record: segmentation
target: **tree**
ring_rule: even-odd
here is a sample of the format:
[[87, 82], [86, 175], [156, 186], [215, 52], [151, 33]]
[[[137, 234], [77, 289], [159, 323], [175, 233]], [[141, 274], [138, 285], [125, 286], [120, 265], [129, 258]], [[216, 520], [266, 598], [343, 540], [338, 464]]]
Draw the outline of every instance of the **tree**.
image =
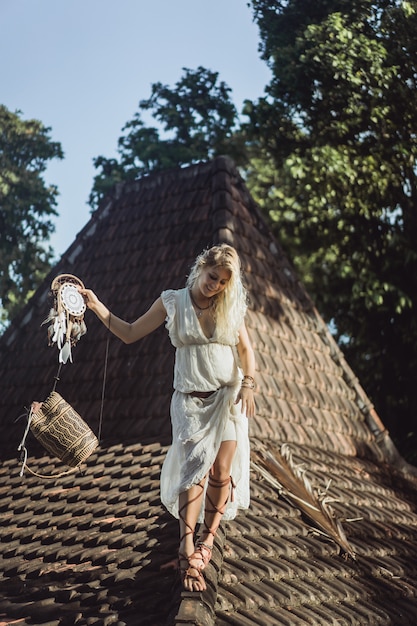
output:
[[[123, 180], [130, 180], [147, 173], [180, 165], [190, 164], [219, 155], [232, 152], [233, 156], [239, 160], [239, 150], [236, 142], [231, 142], [237, 119], [236, 109], [230, 98], [230, 88], [223, 82], [218, 83], [218, 73], [200, 67], [196, 70], [183, 68], [183, 75], [173, 88], [158, 82], [152, 85], [151, 97], [139, 102], [139, 111], [121, 130], [126, 132], [118, 141], [119, 159], [109, 159], [99, 155], [93, 162], [99, 173], [95, 178], [89, 204], [95, 209], [102, 197], [108, 193], [115, 184]], [[149, 113], [159, 126], [147, 126], [142, 118]]]
[[329, 0], [290, 0], [284, 1], [252, 0], [253, 14], [260, 28], [262, 56], [270, 66], [273, 76], [265, 98], [246, 104], [246, 132], [252, 143], [253, 158], [248, 173], [248, 184], [275, 223], [277, 232], [323, 316], [335, 329], [335, 334], [346, 356], [394, 437], [402, 438], [412, 429], [417, 408], [417, 184], [416, 175], [417, 136], [417, 47], [415, 43], [417, 16], [414, 3], [405, 1]]
[[57, 191], [55, 186], [46, 186], [42, 175], [50, 158], [64, 158], [60, 144], [51, 141], [49, 134], [50, 129], [37, 120], [22, 120], [20, 112], [12, 113], [4, 106], [0, 104], [0, 303], [1, 307], [0, 324], [4, 326], [7, 320], [13, 316], [29, 298], [49, 269], [53, 251], [44, 246], [54, 229], [50, 218], [57, 214], [55, 210]]

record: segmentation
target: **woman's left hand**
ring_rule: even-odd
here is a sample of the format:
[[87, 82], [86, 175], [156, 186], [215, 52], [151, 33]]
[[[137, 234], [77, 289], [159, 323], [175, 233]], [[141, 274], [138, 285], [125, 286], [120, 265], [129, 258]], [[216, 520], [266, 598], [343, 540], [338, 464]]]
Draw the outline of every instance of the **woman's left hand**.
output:
[[241, 401], [242, 405], [242, 413], [246, 414], [247, 418], [253, 418], [255, 415], [255, 411], [254, 390], [248, 387], [241, 387], [236, 400], [235, 405]]

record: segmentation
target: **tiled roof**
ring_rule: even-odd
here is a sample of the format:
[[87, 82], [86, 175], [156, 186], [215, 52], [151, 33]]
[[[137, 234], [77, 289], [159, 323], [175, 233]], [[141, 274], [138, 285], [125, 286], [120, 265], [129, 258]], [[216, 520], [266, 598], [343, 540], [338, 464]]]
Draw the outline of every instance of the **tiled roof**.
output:
[[[107, 198], [0, 341], [0, 493], [0, 624], [52, 626], [77, 624], [241, 626], [298, 625], [415, 625], [417, 621], [417, 505], [415, 469], [403, 463], [361, 386], [349, 368], [280, 247], [263, 220], [232, 162], [224, 157], [211, 162], [155, 174], [117, 188], [113, 196]], [[41, 325], [49, 310], [48, 294], [52, 278], [61, 273], [74, 274], [95, 291], [114, 313], [133, 321], [164, 289], [182, 287], [193, 260], [203, 248], [221, 240], [234, 244], [241, 257], [252, 300], [247, 322], [257, 359], [257, 417], [250, 422], [252, 448], [251, 507], [233, 521], [222, 524], [211, 563], [207, 569], [208, 589], [202, 594], [181, 594], [174, 568], [168, 567], [175, 558], [178, 536], [177, 522], [163, 509], [159, 499], [159, 473], [170, 439], [169, 403], [172, 390], [173, 351], [164, 328], [130, 347], [111, 338], [103, 405], [102, 396], [107, 330], [87, 311], [87, 332], [73, 351], [74, 363], [63, 366], [57, 389], [97, 432], [103, 406], [102, 441], [80, 472], [47, 481], [27, 472], [21, 479], [17, 449], [26, 420], [16, 420], [34, 400], [46, 399], [58, 368], [58, 350], [47, 346], [46, 327]], [[30, 435], [28, 464], [35, 473], [51, 474], [63, 468]]]

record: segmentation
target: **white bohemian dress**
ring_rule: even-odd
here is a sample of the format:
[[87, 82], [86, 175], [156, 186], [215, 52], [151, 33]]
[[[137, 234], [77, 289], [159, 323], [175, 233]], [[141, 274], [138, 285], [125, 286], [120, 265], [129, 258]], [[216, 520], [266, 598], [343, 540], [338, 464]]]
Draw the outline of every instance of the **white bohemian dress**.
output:
[[[233, 438], [238, 442], [233, 461], [231, 475], [236, 486], [233, 503], [230, 498], [223, 519], [234, 519], [238, 508], [249, 508], [249, 454], [248, 421], [235, 400], [239, 392], [242, 375], [237, 363], [238, 332], [218, 340], [216, 330], [210, 339], [204, 334], [191, 301], [188, 288], [178, 290], [168, 290], [161, 293], [162, 301], [167, 312], [166, 325], [171, 342], [176, 349], [173, 382], [174, 391], [171, 402], [172, 444], [168, 451], [161, 473], [161, 500], [170, 513], [178, 519], [178, 495], [196, 484], [208, 473], [215, 460], [222, 440]], [[190, 395], [191, 392], [214, 392], [207, 398], [200, 398]], [[204, 520], [204, 507], [203, 503], [199, 521]], [[230, 432], [234, 433], [233, 437], [228, 436]]]

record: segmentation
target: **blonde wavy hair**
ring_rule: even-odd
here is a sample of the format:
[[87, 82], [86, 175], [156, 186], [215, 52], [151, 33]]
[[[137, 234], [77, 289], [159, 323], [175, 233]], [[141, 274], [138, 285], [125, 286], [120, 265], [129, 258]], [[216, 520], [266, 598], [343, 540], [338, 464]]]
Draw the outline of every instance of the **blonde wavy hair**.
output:
[[247, 291], [243, 284], [240, 259], [235, 249], [231, 246], [227, 244], [219, 244], [205, 250], [197, 257], [188, 277], [186, 285], [191, 290], [203, 270], [210, 267], [214, 268], [219, 267], [227, 269], [230, 273], [230, 278], [224, 290], [213, 298], [213, 314], [215, 318], [218, 338], [224, 337], [237, 334], [243, 322], [247, 307]]

